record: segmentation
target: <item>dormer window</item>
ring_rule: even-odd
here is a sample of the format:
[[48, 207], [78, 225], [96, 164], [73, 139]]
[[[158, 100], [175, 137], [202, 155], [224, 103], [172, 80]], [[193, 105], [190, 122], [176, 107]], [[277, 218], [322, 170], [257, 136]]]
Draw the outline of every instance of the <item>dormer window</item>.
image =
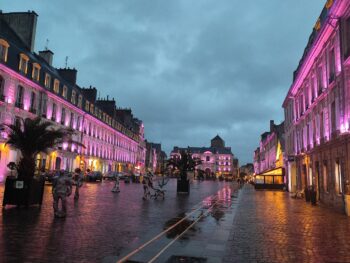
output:
[[45, 83], [44, 84], [47, 89], [50, 89], [51, 83], [51, 76], [50, 75], [46, 73], [45, 76]]
[[85, 104], [85, 111], [87, 111], [88, 113], [90, 106], [89, 101], [86, 101]]
[[8, 42], [2, 39], [0, 39], [0, 60], [6, 62], [7, 62], [8, 49], [9, 45]]
[[26, 55], [22, 53], [20, 54], [19, 67], [19, 71], [20, 71], [25, 74], [27, 74], [28, 69], [28, 65], [29, 57]]
[[78, 98], [78, 105], [77, 105], [80, 109], [82, 106], [82, 95], [79, 95]]
[[76, 93], [73, 89], [71, 97], [71, 102], [72, 104], [76, 104]]
[[59, 92], [59, 84], [60, 84], [59, 80], [55, 79], [54, 82], [54, 92], [58, 94]]
[[65, 98], [67, 98], [67, 86], [63, 86], [62, 92], [62, 96]]
[[41, 67], [40, 64], [36, 63], [33, 63], [32, 76], [32, 78], [33, 80], [38, 82], [40, 78], [40, 71]]
[[94, 105], [92, 104], [90, 104], [90, 113], [93, 114], [94, 114]]

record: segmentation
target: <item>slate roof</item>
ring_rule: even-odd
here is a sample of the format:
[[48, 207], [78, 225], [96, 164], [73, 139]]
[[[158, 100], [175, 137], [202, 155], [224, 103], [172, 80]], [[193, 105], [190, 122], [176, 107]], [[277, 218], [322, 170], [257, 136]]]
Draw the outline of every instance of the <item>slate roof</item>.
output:
[[188, 151], [192, 153], [197, 153], [202, 154], [207, 151], [209, 151], [213, 153], [214, 154], [228, 154], [233, 155], [232, 150], [231, 152], [231, 147], [218, 148], [214, 147], [190, 147], [184, 148], [178, 147], [174, 147], [173, 151], [171, 152], [175, 152]]

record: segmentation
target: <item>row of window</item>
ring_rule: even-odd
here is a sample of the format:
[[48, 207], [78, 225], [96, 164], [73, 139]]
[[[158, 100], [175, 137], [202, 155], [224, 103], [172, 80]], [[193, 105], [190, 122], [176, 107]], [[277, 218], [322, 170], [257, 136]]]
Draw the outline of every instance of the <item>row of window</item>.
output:
[[[329, 193], [332, 186], [333, 186], [336, 193], [341, 194], [343, 193], [343, 183], [342, 178], [344, 173], [343, 168], [344, 170], [344, 166], [342, 163], [339, 159], [337, 159], [333, 162], [329, 162], [325, 159], [322, 163], [318, 162], [315, 162], [315, 167], [317, 175], [319, 176], [321, 180], [320, 179], [321, 186], [320, 186], [325, 193]], [[314, 182], [313, 173], [314, 172], [312, 168], [313, 167], [309, 167], [308, 180], [309, 184], [312, 185], [317, 182]], [[303, 165], [304, 174], [306, 174], [306, 165]]]
[[[33, 90], [31, 93], [30, 104], [29, 109], [25, 109], [35, 114], [39, 114], [42, 113], [43, 117], [47, 117], [47, 95], [43, 92], [40, 93], [39, 101], [39, 106], [37, 101], [37, 95]], [[131, 131], [127, 131], [122, 125], [116, 122], [112, 123], [112, 119], [104, 113], [102, 119], [104, 119], [110, 126], [114, 125], [118, 131], [124, 132], [126, 134], [130, 137], [134, 139], [136, 138]], [[15, 105], [16, 107], [24, 109], [24, 87], [18, 84], [16, 91]], [[60, 113], [61, 119], [60, 117], [61, 124], [69, 126], [73, 128], [74, 127], [79, 126], [74, 124], [74, 118], [70, 118], [69, 124], [65, 124], [66, 111], [63, 107]], [[5, 80], [0, 74], [0, 101], [5, 99], [4, 95]], [[52, 111], [51, 120], [56, 121], [58, 120], [57, 115], [58, 115], [57, 110], [57, 105], [54, 103], [52, 106]], [[102, 137], [102, 135], [100, 136], [98, 132], [94, 133], [94, 130], [88, 129], [84, 129], [84, 133], [94, 136], [96, 133], [96, 137]], [[78, 104], [80, 103], [82, 99], [81, 95], [79, 95]], [[40, 112], [37, 111], [38, 106]], [[99, 111], [101, 115], [102, 114], [100, 109]], [[78, 120], [77, 123], [81, 123]], [[93, 106], [93, 104], [90, 105]]]
[[[126, 140], [120, 139], [115, 135], [114, 137], [102, 129], [98, 129], [98, 127], [89, 122], [84, 129], [84, 133], [99, 139], [103, 140], [108, 143], [115, 144], [119, 147], [125, 148], [130, 151], [137, 151], [137, 146], [131, 146]], [[63, 106], [58, 113], [58, 107], [56, 103], [52, 103], [51, 120], [57, 122], [59, 121], [62, 125], [68, 126], [74, 129], [81, 130], [82, 122], [81, 116], [77, 116], [72, 112], [69, 113]], [[16, 95], [15, 106], [22, 109], [24, 108], [23, 102], [24, 94], [24, 88], [20, 84], [17, 88]], [[40, 107], [39, 112], [43, 113], [44, 117], [49, 117], [46, 115], [47, 109], [47, 95], [44, 93], [40, 93], [39, 100]], [[30, 94], [30, 100], [29, 111], [35, 114], [40, 113], [36, 111], [38, 107], [37, 102], [37, 95], [33, 90]], [[0, 90], [3, 86], [3, 79], [0, 75]]]
[[114, 152], [112, 148], [107, 149], [103, 149], [104, 147], [100, 145], [96, 144], [91, 144], [91, 145], [87, 143], [87, 145], [84, 151], [86, 155], [99, 157], [102, 158], [118, 161], [135, 163], [136, 161], [136, 154], [123, 153], [115, 149]]
[[297, 127], [296, 131], [288, 135], [287, 140], [287, 148], [292, 149], [297, 153], [307, 150], [318, 144], [322, 143], [322, 140], [327, 140], [335, 133], [337, 129], [336, 120], [336, 101], [332, 101], [330, 108], [330, 115], [328, 109], [324, 109], [320, 114], [315, 114], [311, 120], [303, 125], [301, 124]]
[[285, 109], [285, 119], [288, 124], [299, 119], [305, 112], [310, 106], [335, 79], [336, 73], [336, 50], [334, 44], [330, 43], [329, 47], [327, 47], [323, 53], [319, 56], [318, 61], [314, 64], [313, 68], [305, 79], [303, 84], [294, 98], [294, 103], [289, 103]]
[[[92, 103], [87, 100], [85, 102], [84, 111], [88, 112], [101, 120], [116, 129], [124, 133], [135, 140], [139, 140], [137, 136], [117, 122], [110, 116], [97, 107]], [[53, 92], [60, 95], [68, 101], [68, 87], [65, 85], [63, 85], [60, 91], [60, 82], [58, 79], [54, 79], [53, 84]], [[29, 58], [25, 53], [20, 53], [19, 58], [19, 65], [18, 67], [19, 71], [26, 75], [28, 72]], [[71, 95], [69, 102], [80, 108], [83, 108], [83, 96], [73, 89]], [[9, 46], [8, 42], [3, 39], [0, 39], [0, 61], [7, 62], [8, 50]], [[40, 64], [34, 62], [32, 65], [32, 80], [36, 82], [40, 82], [40, 72], [41, 68]], [[50, 73], [45, 73], [44, 80], [44, 84], [45, 88], [51, 90], [52, 79]], [[3, 99], [3, 93], [0, 93], [0, 94]], [[20, 106], [20, 102], [18, 105]]]

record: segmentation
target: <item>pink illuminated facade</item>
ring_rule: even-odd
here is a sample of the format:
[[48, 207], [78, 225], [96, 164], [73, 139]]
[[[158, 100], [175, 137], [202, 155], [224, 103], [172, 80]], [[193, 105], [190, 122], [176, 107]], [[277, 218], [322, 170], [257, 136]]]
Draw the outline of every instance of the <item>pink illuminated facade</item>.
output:
[[350, 194], [345, 192], [345, 182], [349, 180], [350, 162], [350, 156], [348, 152], [350, 133], [349, 127], [350, 113], [350, 1], [328, 0], [315, 26], [297, 70], [294, 73], [294, 79], [283, 104], [285, 113], [286, 169], [289, 180], [288, 189], [292, 192], [311, 186], [317, 190], [317, 198], [325, 204], [340, 210], [344, 209], [344, 194]]
[[184, 148], [174, 147], [173, 151], [170, 153], [170, 157], [176, 155], [180, 156], [181, 151], [190, 152], [193, 158], [198, 158], [202, 160], [202, 163], [196, 167], [197, 170], [201, 170], [208, 176], [219, 176], [236, 177], [238, 173], [238, 161], [239, 160], [235, 159], [230, 147], [225, 147], [225, 141], [218, 135], [211, 140], [211, 147], [190, 147]]
[[[37, 53], [33, 52], [37, 16], [33, 11], [24, 13], [0, 13], [0, 123], [16, 123], [16, 118], [34, 118], [38, 116], [57, 125], [69, 127], [76, 131], [75, 140], [82, 142], [86, 148], [65, 144], [48, 154], [41, 154], [37, 156], [37, 166], [48, 170], [63, 169], [71, 171], [78, 167], [87, 170], [106, 172], [116, 171], [144, 172], [146, 147], [145, 147], [143, 123], [131, 115], [131, 121], [127, 124], [120, 120], [119, 116], [122, 109], [117, 109], [114, 99], [96, 99], [96, 88], [81, 88], [76, 83], [77, 70], [68, 68], [57, 69], [52, 66], [53, 53], [48, 50]], [[4, 180], [7, 170], [6, 165], [12, 161], [17, 161], [18, 157], [17, 152], [5, 145], [7, 135], [3, 133], [0, 136], [0, 182]], [[26, 23], [18, 23], [19, 20]]]

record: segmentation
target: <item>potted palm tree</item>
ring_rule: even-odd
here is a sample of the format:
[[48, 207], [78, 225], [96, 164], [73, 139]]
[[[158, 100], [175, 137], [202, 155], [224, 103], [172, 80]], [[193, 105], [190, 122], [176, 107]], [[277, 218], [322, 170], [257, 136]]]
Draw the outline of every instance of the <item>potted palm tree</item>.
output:
[[167, 166], [172, 168], [174, 170], [178, 170], [177, 191], [179, 193], [185, 193], [189, 194], [190, 192], [190, 187], [189, 185], [190, 181], [188, 177], [188, 173], [193, 173], [197, 165], [198, 165], [202, 162], [199, 158], [193, 158], [190, 152], [181, 151], [180, 156], [176, 155], [171, 158], [167, 161]]
[[35, 171], [35, 158], [38, 153], [46, 153], [65, 142], [70, 143], [74, 143], [82, 146], [82, 144], [72, 140], [73, 130], [66, 128], [58, 128], [53, 123], [44, 121], [39, 117], [34, 119], [20, 119], [19, 124], [4, 124], [0, 125], [0, 129], [8, 134], [8, 139], [6, 144], [20, 153], [20, 157], [16, 167], [18, 176], [16, 178], [10, 177], [6, 177], [5, 190], [3, 200], [3, 207], [7, 204], [19, 205], [23, 205], [27, 206], [33, 204], [37, 204], [41, 205], [44, 189], [44, 177], [34, 177]]

